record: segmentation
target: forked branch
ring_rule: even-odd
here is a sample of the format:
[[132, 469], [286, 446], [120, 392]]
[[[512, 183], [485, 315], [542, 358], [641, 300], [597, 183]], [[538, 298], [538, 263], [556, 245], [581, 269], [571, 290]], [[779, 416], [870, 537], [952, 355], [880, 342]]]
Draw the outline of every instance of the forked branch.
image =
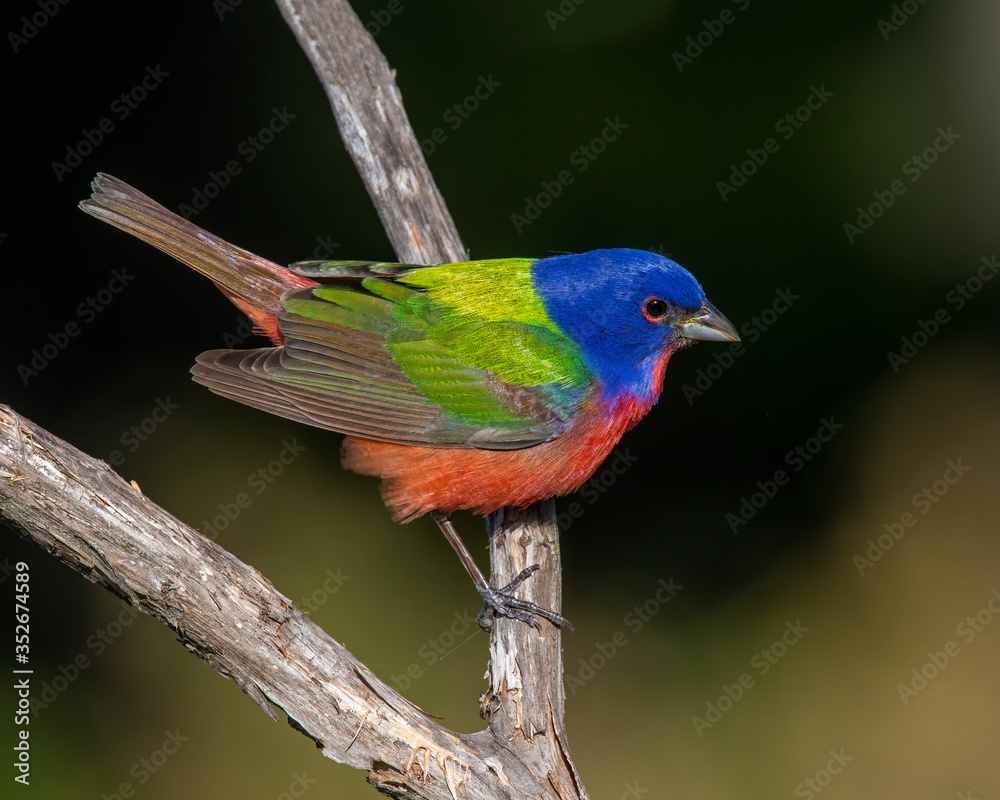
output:
[[[489, 685], [479, 701], [489, 729], [475, 735], [453, 733], [409, 703], [294, 607], [263, 576], [144, 497], [106, 466], [0, 405], [0, 517], [68, 565], [174, 629], [183, 643], [221, 674], [232, 679], [274, 718], [272, 703], [334, 760], [368, 770], [370, 782], [386, 795], [410, 798], [587, 798], [566, 746], [560, 632], [548, 624], [539, 632], [524, 624], [498, 618], [491, 634]], [[276, 0], [326, 89], [345, 143], [362, 176], [399, 259], [411, 263], [441, 263], [464, 259], [467, 255], [410, 126], [389, 64], [345, 0]], [[527, 599], [545, 608], [561, 608], [561, 567], [554, 507], [550, 500], [525, 511], [499, 512], [488, 520], [493, 586], [505, 586], [527, 565], [538, 563], [542, 568], [519, 589]]]

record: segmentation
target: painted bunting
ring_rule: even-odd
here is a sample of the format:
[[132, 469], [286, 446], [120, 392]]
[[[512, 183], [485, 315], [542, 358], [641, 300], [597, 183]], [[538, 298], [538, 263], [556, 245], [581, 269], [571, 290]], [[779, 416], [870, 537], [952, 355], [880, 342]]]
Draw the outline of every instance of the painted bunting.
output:
[[380, 478], [383, 498], [394, 519], [404, 523], [430, 512], [470, 573], [489, 611], [537, 625], [537, 615], [562, 626], [564, 617], [511, 595], [537, 566], [527, 568], [508, 587], [489, 586], [448, 517], [459, 509], [485, 515], [504, 506], [526, 507], [543, 499], [570, 493], [587, 481], [621, 438], [659, 399], [666, 364], [674, 352], [696, 340], [739, 341], [735, 327], [709, 303], [694, 276], [674, 262], [654, 253], [629, 249], [610, 249], [541, 258], [504, 258], [433, 266], [359, 261], [303, 261], [285, 268], [221, 240], [111, 176], [99, 173], [81, 209], [159, 248], [211, 279], [275, 346], [247, 350], [212, 350], [198, 356], [193, 379], [220, 395], [279, 416], [346, 434], [341, 457], [346, 468]]

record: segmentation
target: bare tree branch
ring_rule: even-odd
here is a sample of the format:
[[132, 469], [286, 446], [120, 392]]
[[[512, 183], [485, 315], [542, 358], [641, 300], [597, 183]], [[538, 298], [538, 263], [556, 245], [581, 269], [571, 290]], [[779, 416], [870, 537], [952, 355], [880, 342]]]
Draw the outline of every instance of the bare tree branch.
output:
[[399, 260], [410, 263], [433, 264], [467, 260], [467, 254], [410, 125], [394, 75], [386, 59], [346, 0], [276, 0], [283, 16], [311, 62], [331, 102], [343, 140], [362, 177]]
[[[560, 633], [547, 623], [541, 631], [501, 618], [493, 626], [488, 688], [481, 698], [481, 710], [490, 728], [473, 736], [451, 732], [401, 697], [298, 611], [264, 577], [142, 496], [108, 468], [0, 405], [0, 515], [67, 564], [173, 628], [182, 642], [224, 676], [232, 678], [273, 717], [273, 702], [332, 759], [370, 771], [369, 781], [385, 795], [412, 798], [587, 798], [566, 744]], [[386, 60], [345, 0], [276, 0], [317, 72], [331, 101], [343, 139], [362, 176], [400, 261], [444, 264], [467, 256], [417, 142]], [[554, 505], [550, 500], [525, 511], [505, 509], [488, 520], [494, 586], [506, 585], [526, 566], [537, 563], [543, 567], [519, 589], [531, 602], [559, 611], [561, 604], [561, 571]]]
[[372, 771], [370, 780], [390, 796], [452, 800], [460, 794], [469, 798], [557, 797], [544, 774], [534, 776], [513, 751], [488, 731], [471, 735], [452, 733], [390, 688], [296, 608], [259, 573], [140, 494], [109, 468], [0, 404], [0, 514], [22, 534], [95, 583], [103, 586], [176, 631], [179, 641], [223, 676], [233, 680], [276, 720], [272, 703], [287, 713], [289, 721], [337, 761]]
[[[322, 4], [313, 0], [276, 0], [283, 14], [309, 58], [331, 101], [343, 139], [373, 199], [399, 259], [419, 263], [442, 263], [467, 257], [410, 126], [389, 64], [345, 0]], [[525, 625], [501, 618], [495, 623], [491, 641], [490, 683], [484, 705], [491, 731], [525, 758], [533, 759], [539, 774], [548, 773], [563, 797], [587, 796], [570, 758], [564, 725], [564, 691], [559, 630], [546, 625], [540, 634]], [[542, 567], [522, 588], [528, 600], [557, 612], [561, 607], [561, 565], [554, 503], [548, 502], [524, 511], [500, 511], [489, 520], [492, 585], [505, 586], [526, 566], [537, 563]]]

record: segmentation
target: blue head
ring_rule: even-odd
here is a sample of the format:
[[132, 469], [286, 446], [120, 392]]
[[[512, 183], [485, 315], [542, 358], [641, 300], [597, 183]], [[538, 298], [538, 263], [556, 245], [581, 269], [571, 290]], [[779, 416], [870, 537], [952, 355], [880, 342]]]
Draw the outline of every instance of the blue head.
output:
[[659, 254], [631, 249], [603, 249], [576, 255], [556, 256], [537, 260], [532, 267], [534, 285], [549, 315], [556, 325], [580, 346], [584, 360], [610, 396], [628, 395], [652, 404], [659, 393], [663, 367], [671, 353], [696, 339], [739, 341], [734, 327], [708, 302], [700, 285], [687, 270]]

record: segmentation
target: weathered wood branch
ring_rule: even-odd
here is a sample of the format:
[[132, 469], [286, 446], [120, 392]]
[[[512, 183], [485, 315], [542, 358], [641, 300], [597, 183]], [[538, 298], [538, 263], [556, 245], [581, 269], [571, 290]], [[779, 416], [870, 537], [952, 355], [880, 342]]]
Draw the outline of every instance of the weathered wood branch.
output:
[[[419, 263], [442, 263], [467, 257], [408, 120], [389, 64], [345, 0], [321, 4], [304, 0], [277, 0], [282, 13], [311, 61], [331, 101], [343, 139], [367, 187], [399, 259]], [[494, 735], [506, 742], [524, 759], [532, 759], [539, 774], [548, 774], [560, 797], [588, 797], [569, 756], [565, 727], [560, 632], [547, 624], [539, 634], [522, 624], [503, 619], [495, 621], [490, 646], [489, 686], [483, 706]], [[561, 607], [561, 561], [554, 503], [548, 502], [529, 509], [500, 512], [489, 520], [492, 585], [505, 586], [526, 566], [537, 562], [542, 567], [522, 588], [524, 596], [536, 604], [558, 611]]]
[[[412, 706], [298, 611], [263, 576], [147, 500], [104, 465], [0, 406], [0, 509], [0, 516], [61, 560], [177, 631], [180, 640], [222, 674], [233, 679], [273, 717], [272, 702], [334, 760], [369, 770], [371, 783], [387, 795], [412, 798], [587, 798], [566, 745], [560, 631], [546, 624], [541, 631], [503, 619], [496, 621], [491, 638], [489, 685], [480, 702], [490, 728], [473, 736], [453, 733]], [[410, 126], [388, 63], [345, 0], [276, 0], [324, 85], [347, 147], [360, 172], [400, 261], [440, 264], [467, 256]], [[558, 611], [561, 605], [559, 542], [552, 502], [523, 511], [499, 512], [488, 521], [493, 585], [506, 585], [527, 565], [538, 563], [542, 568], [518, 590], [526, 599]]]
[[391, 796], [440, 800], [537, 797], [558, 798], [545, 775], [535, 775], [507, 744], [487, 731], [471, 735], [453, 733], [409, 703], [303, 614], [262, 575], [143, 496], [104, 464], [17, 415], [8, 405], [0, 408], [0, 517], [65, 564], [172, 628], [182, 643], [222, 675], [233, 680], [276, 720], [273, 704], [287, 713], [290, 724], [307, 735], [333, 759], [371, 772], [370, 780]]
[[276, 0], [283, 16], [311, 62], [331, 102], [343, 141], [362, 177], [398, 258], [407, 263], [433, 264], [467, 260], [467, 254], [444, 201], [437, 188], [407, 116], [394, 77], [386, 59], [346, 0]]

